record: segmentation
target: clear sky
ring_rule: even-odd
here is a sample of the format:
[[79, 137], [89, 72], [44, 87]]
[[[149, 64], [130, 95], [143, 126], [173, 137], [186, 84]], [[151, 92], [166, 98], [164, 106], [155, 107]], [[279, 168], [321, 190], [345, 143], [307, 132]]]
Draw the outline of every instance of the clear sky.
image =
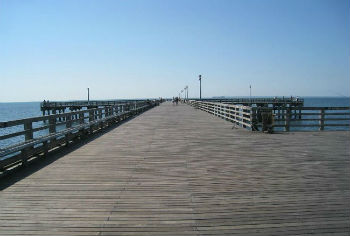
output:
[[190, 97], [197, 97], [199, 93], [198, 75], [203, 74], [202, 93], [204, 97], [217, 96], [248, 96], [251, 83], [253, 96], [349, 96], [350, 86], [349, 58], [350, 20], [349, 15], [350, 5], [348, 0], [211, 0], [158, 0], [91, 1], [87, 0], [0, 0], [0, 102], [15, 101], [65, 100], [86, 99], [87, 90], [89, 86], [91, 99], [143, 98], [150, 97], [173, 97], [188, 84]]

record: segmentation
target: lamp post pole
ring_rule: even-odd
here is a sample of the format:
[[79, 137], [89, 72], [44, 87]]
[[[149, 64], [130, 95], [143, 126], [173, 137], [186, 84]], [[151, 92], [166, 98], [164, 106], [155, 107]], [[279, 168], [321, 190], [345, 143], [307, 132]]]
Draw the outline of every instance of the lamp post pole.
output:
[[201, 92], [201, 75], [199, 75], [200, 87], [200, 101], [202, 99]]
[[188, 101], [188, 86], [186, 86], [186, 97]]
[[88, 105], [89, 103], [89, 88], [87, 88], [88, 94]]
[[252, 103], [251, 94], [251, 84], [250, 87], [250, 103]]

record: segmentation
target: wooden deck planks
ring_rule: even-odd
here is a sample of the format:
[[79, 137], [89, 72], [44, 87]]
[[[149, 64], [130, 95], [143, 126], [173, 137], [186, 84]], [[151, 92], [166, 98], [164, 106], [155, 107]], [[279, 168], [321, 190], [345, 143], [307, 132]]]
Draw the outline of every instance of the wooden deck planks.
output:
[[169, 103], [165, 103], [118, 127], [4, 189], [0, 193], [0, 235], [311, 235], [348, 235], [350, 230], [350, 165], [349, 132], [306, 132], [269, 135], [231, 128], [233, 124], [186, 105], [173, 106]]

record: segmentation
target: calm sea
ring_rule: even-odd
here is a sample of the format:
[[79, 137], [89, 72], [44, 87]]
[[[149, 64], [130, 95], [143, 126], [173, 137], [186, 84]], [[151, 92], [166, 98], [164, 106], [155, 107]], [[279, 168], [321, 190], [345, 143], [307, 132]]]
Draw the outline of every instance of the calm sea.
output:
[[[26, 118], [30, 117], [41, 116], [40, 106], [40, 102], [22, 102], [20, 103], [0, 103], [0, 121], [6, 121]], [[350, 99], [347, 97], [304, 97], [305, 101], [304, 106], [309, 106], [313, 107], [322, 106], [350, 106]], [[6, 146], [10, 145], [14, 143], [23, 141], [24, 137], [20, 136], [18, 137], [6, 140], [0, 140], [0, 149]], [[4, 129], [0, 128], [0, 136], [6, 134], [21, 130], [24, 128], [21, 126], [17, 126], [13, 127]], [[44, 135], [46, 131], [37, 132], [36, 136]], [[33, 127], [42, 125], [40, 124], [36, 124]]]

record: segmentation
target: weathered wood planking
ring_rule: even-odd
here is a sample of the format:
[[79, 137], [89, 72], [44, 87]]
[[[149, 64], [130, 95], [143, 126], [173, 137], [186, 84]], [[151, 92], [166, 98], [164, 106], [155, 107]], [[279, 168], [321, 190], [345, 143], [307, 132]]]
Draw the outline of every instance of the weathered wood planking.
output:
[[6, 188], [0, 192], [0, 235], [250, 235], [349, 235], [350, 225], [350, 168], [349, 131], [271, 134], [253, 133], [233, 128], [231, 123], [186, 105], [173, 106], [165, 103], [120, 126], [66, 155], [47, 166]]

